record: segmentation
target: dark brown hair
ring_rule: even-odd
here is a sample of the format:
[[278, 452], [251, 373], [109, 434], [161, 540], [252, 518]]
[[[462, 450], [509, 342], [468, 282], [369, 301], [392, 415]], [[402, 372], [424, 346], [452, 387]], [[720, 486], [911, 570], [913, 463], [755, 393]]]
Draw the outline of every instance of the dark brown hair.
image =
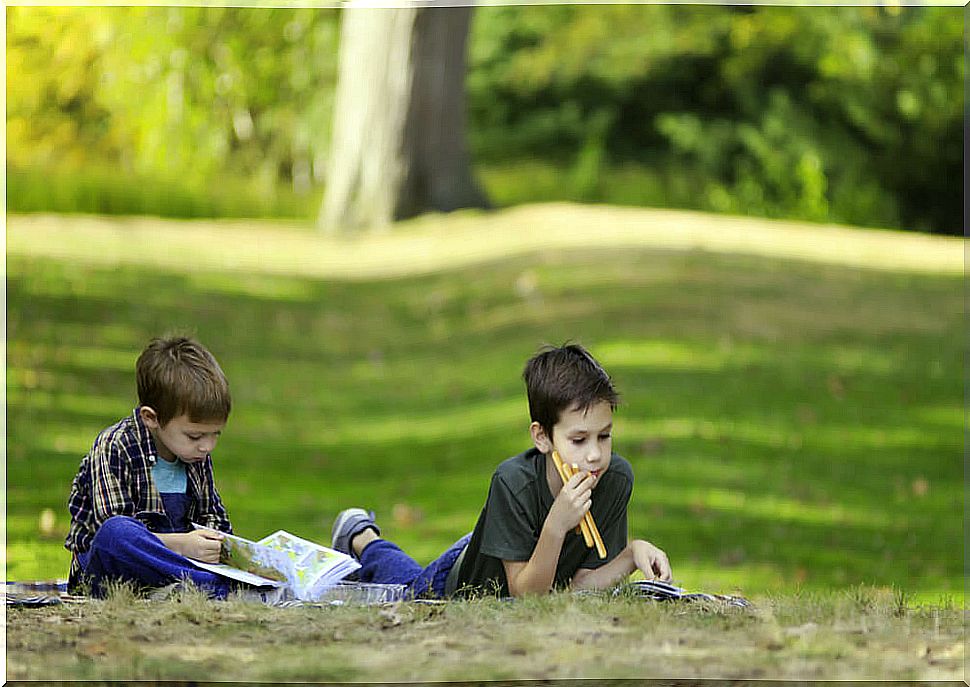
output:
[[566, 344], [559, 347], [545, 346], [527, 362], [523, 374], [526, 386], [531, 419], [539, 424], [551, 439], [553, 426], [559, 421], [562, 412], [574, 407], [583, 411], [600, 401], [607, 401], [614, 410], [620, 400], [609, 376], [584, 347], [577, 344]]
[[227, 421], [231, 408], [231, 397], [227, 379], [215, 358], [200, 342], [182, 336], [152, 339], [138, 359], [136, 365], [137, 388], [139, 403], [155, 410], [160, 424], [165, 425], [172, 419], [184, 414], [193, 422]]

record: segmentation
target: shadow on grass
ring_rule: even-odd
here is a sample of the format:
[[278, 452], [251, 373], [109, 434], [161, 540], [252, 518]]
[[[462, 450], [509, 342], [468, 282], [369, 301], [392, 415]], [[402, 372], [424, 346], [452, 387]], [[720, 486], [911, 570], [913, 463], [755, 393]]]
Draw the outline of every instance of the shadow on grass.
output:
[[[135, 401], [132, 367], [147, 338], [176, 328], [194, 333], [216, 353], [231, 380], [236, 408], [217, 455], [217, 477], [238, 531], [255, 537], [282, 527], [325, 542], [334, 513], [352, 504], [375, 507], [395, 539], [429, 558], [474, 524], [494, 465], [527, 447], [527, 410], [519, 374], [525, 360], [542, 342], [582, 341], [601, 357], [623, 394], [614, 447], [631, 460], [639, 477], [630, 516], [634, 535], [657, 541], [677, 560], [712, 570], [776, 569], [785, 581], [821, 586], [863, 583], [960, 588], [958, 523], [962, 429], [959, 344], [962, 306], [958, 279], [861, 271], [738, 257], [642, 250], [554, 253], [417, 278], [352, 283], [210, 274], [204, 278], [121, 267], [115, 271], [20, 257], [8, 259], [8, 535], [16, 542], [34, 541], [38, 511], [46, 507], [62, 513], [76, 465], [99, 430], [130, 411]], [[63, 571], [26, 569], [25, 576], [61, 576]], [[52, 538], [37, 546], [61, 546]]]

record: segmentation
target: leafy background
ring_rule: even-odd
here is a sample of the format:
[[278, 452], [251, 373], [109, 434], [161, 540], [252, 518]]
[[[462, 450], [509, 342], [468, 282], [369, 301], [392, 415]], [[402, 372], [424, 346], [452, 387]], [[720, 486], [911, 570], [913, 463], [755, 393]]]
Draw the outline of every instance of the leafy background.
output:
[[[963, 16], [957, 7], [732, 7], [634, 4], [477, 7], [469, 43], [468, 101], [469, 135], [479, 177], [498, 206], [555, 199], [680, 208], [958, 234], [962, 227]], [[8, 7], [7, 16], [9, 209], [16, 211], [44, 210], [203, 216], [259, 216], [316, 217], [325, 177], [339, 38], [338, 10], [144, 7], [55, 8]]]

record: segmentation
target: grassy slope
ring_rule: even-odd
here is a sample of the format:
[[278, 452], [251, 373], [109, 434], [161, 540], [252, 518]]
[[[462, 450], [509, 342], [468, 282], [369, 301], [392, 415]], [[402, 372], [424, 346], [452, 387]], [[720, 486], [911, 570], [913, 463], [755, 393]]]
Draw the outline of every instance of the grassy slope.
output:
[[[358, 242], [327, 240], [293, 228], [65, 218], [9, 218], [7, 242], [7, 560], [9, 580], [65, 575], [66, 496], [77, 462], [99, 430], [130, 410], [134, 400], [132, 366], [147, 338], [175, 327], [196, 333], [218, 355], [233, 384], [235, 410], [218, 451], [217, 477], [239, 534], [257, 537], [281, 527], [325, 542], [334, 513], [352, 504], [373, 507], [388, 534], [425, 561], [474, 524], [494, 464], [526, 447], [527, 412], [519, 376], [523, 362], [541, 343], [580, 340], [604, 361], [625, 398], [617, 417], [616, 449], [632, 461], [639, 477], [630, 511], [631, 532], [666, 548], [679, 581], [687, 587], [752, 594], [775, 590], [868, 584], [898, 586], [913, 595], [962, 597], [962, 542], [961, 243], [890, 233], [785, 225], [770, 235], [770, 223], [671, 213], [559, 205], [425, 220]], [[58, 512], [54, 532], [45, 537], [37, 528], [42, 508]]]

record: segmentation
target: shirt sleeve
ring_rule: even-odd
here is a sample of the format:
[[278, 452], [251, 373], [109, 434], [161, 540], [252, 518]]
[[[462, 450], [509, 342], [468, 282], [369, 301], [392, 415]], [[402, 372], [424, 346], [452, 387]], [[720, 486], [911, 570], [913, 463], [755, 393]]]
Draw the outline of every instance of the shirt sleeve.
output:
[[92, 500], [95, 524], [99, 526], [110, 517], [118, 515], [134, 516], [136, 510], [131, 491], [130, 461], [126, 451], [121, 445], [115, 442], [110, 442], [105, 444], [97, 444], [90, 455]]
[[481, 553], [504, 560], [521, 561], [529, 560], [537, 543], [540, 529], [531, 510], [521, 500], [522, 494], [513, 493], [501, 476], [497, 474], [493, 477], [487, 500]]
[[199, 505], [199, 511], [196, 516], [201, 524], [214, 529], [228, 533], [232, 533], [232, 528], [227, 511], [215, 486], [211, 458], [210, 456], [201, 465], [201, 472], [199, 476], [201, 486], [198, 497]]

